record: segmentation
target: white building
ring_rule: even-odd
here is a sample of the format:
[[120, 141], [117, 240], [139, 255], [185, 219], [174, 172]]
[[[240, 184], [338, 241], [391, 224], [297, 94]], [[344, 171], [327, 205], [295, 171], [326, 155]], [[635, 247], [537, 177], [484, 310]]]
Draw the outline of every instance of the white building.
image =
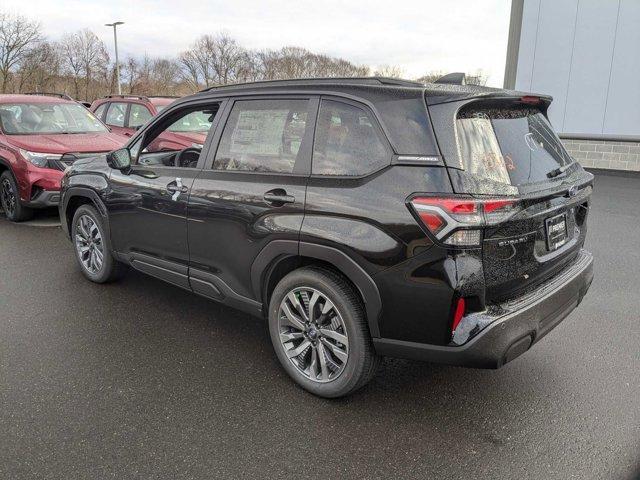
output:
[[511, 22], [504, 84], [506, 88], [549, 94], [555, 97], [549, 112], [551, 123], [565, 141], [571, 154], [587, 167], [640, 170], [640, 0], [512, 0]]

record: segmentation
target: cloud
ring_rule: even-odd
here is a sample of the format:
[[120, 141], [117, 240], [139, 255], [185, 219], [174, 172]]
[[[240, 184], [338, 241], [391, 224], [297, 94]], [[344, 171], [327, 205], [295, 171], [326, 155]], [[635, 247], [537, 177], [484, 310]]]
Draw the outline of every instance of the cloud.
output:
[[356, 63], [373, 66], [387, 64], [400, 66], [407, 77], [416, 77], [429, 71], [473, 71], [483, 68], [489, 75], [489, 85], [501, 86], [504, 71], [509, 21], [510, 0], [409, 1], [399, 2], [373, 0], [358, 2], [291, 0], [204, 1], [200, 0], [161, 1], [139, 0], [59, 0], [55, 3], [48, 0], [3, 0], [3, 11], [22, 14], [40, 21], [46, 34], [53, 39], [82, 28], [90, 28], [112, 48], [112, 31], [103, 24], [119, 19], [126, 22], [119, 30], [118, 40], [121, 53], [138, 56], [147, 53], [152, 56], [174, 55], [187, 48], [199, 35], [224, 31], [232, 35], [248, 48], [277, 48], [287, 45], [301, 46], [316, 52], [343, 57]]

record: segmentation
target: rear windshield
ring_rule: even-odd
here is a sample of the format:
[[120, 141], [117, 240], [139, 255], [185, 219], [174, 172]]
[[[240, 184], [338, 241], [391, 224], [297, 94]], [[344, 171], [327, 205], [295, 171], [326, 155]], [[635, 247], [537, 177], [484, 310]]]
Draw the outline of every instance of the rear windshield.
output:
[[548, 173], [571, 163], [571, 159], [546, 118], [537, 108], [523, 107], [480, 109], [471, 109], [461, 112], [457, 119], [457, 134], [461, 157], [466, 171], [483, 179], [513, 185], [520, 185], [549, 181]]

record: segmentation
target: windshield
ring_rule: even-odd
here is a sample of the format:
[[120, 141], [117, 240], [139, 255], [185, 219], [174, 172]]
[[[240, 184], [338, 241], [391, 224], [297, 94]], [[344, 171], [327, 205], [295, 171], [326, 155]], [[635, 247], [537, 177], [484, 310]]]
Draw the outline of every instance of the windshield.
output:
[[0, 125], [4, 133], [10, 135], [59, 134], [73, 134], [103, 132], [109, 131], [93, 114], [82, 105], [73, 103], [36, 103], [30, 104], [24, 103], [16, 104], [0, 104]]
[[479, 177], [497, 182], [513, 185], [521, 185], [538, 182], [547, 181], [549, 172], [572, 163], [572, 159], [566, 151], [544, 115], [537, 108], [522, 108], [488, 109], [467, 111], [462, 113], [457, 120], [457, 133], [460, 152], [466, 171]]
[[207, 133], [210, 129], [214, 114], [213, 116], [210, 112], [200, 110], [192, 112], [182, 117], [169, 127], [167, 130], [171, 132], [194, 132]]

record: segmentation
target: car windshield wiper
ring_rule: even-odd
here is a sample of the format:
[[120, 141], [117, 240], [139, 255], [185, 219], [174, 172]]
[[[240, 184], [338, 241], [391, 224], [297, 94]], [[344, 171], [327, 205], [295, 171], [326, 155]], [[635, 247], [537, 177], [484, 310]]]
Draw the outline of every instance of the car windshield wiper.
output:
[[554, 178], [562, 174], [568, 170], [575, 162], [576, 161], [574, 161], [570, 163], [549, 171], [546, 175], [549, 178]]

